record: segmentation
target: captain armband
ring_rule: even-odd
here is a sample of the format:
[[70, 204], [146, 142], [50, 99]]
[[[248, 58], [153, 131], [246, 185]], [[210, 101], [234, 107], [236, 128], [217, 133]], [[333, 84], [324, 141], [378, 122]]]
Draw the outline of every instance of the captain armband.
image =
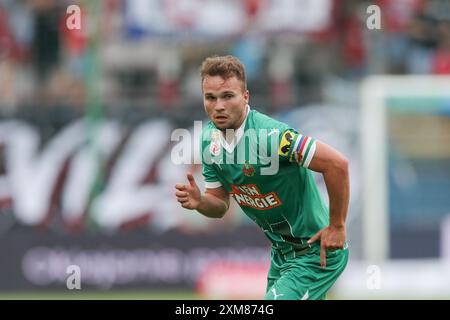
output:
[[279, 156], [286, 158], [291, 162], [296, 163], [303, 167], [308, 168], [313, 157], [316, 149], [316, 142], [313, 138], [298, 133], [292, 130], [286, 130], [282, 135], [280, 144], [278, 152]]

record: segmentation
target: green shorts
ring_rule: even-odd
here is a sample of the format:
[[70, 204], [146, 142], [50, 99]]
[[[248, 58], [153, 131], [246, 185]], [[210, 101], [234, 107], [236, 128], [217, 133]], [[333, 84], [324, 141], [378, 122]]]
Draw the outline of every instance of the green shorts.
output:
[[275, 250], [272, 250], [271, 257], [271, 264], [268, 275], [268, 282], [266, 292], [264, 299], [269, 300], [320, 300], [325, 299], [327, 291], [329, 290], [346, 267], [348, 260], [348, 246], [344, 249], [332, 251], [327, 250], [326, 265], [324, 270], [320, 265], [320, 245], [313, 244], [311, 248], [306, 254], [290, 259], [286, 259]]

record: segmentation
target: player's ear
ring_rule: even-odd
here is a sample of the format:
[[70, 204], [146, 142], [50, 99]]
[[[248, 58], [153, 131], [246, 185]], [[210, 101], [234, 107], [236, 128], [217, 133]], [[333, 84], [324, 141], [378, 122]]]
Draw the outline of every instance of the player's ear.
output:
[[247, 104], [249, 101], [250, 95], [249, 90], [245, 90], [244, 93], [244, 99], [246, 102]]

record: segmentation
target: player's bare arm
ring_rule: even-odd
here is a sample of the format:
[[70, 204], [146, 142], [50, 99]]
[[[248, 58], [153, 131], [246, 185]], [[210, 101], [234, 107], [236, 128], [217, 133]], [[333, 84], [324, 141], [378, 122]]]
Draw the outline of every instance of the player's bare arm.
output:
[[228, 210], [229, 206], [229, 193], [225, 188], [221, 187], [210, 189], [208, 187], [203, 195], [198, 187], [192, 174], [188, 172], [187, 177], [189, 184], [176, 183], [175, 188], [177, 189], [176, 194], [177, 200], [183, 208], [195, 210], [207, 217], [212, 218], [222, 218]]
[[324, 179], [329, 197], [330, 225], [320, 231], [310, 239], [309, 243], [312, 243], [320, 239], [321, 243], [321, 263], [322, 267], [326, 267], [326, 249], [332, 250], [344, 248], [346, 237], [346, 229], [345, 224], [349, 202], [349, 179], [348, 160], [340, 153], [329, 145], [317, 141], [316, 150], [314, 157], [309, 165], [309, 169], [323, 174]]

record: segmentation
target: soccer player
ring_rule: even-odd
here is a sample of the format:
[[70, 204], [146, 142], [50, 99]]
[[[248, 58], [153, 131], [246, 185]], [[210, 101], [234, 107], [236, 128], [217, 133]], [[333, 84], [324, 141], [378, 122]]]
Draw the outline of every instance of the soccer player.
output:
[[[205, 181], [206, 192], [201, 193], [191, 173], [187, 173], [188, 184], [177, 183], [175, 187], [177, 200], [183, 208], [195, 210], [209, 218], [222, 218], [228, 209], [230, 194], [245, 212], [263, 231], [272, 244], [271, 259], [265, 299], [325, 299], [326, 294], [346, 266], [348, 259], [345, 224], [349, 200], [349, 184], [348, 161], [341, 153], [324, 143], [302, 134], [287, 125], [250, 108], [244, 65], [234, 56], [214, 56], [204, 60], [201, 71], [204, 106], [210, 121], [203, 129], [201, 146], [202, 158], [202, 171]], [[251, 150], [266, 150], [267, 155], [278, 161], [278, 169], [275, 174], [262, 174], [270, 165], [260, 157], [251, 162]], [[321, 198], [310, 170], [322, 173], [329, 197], [329, 210]], [[258, 132], [268, 133], [264, 139]], [[252, 131], [257, 134], [245, 134]]]

